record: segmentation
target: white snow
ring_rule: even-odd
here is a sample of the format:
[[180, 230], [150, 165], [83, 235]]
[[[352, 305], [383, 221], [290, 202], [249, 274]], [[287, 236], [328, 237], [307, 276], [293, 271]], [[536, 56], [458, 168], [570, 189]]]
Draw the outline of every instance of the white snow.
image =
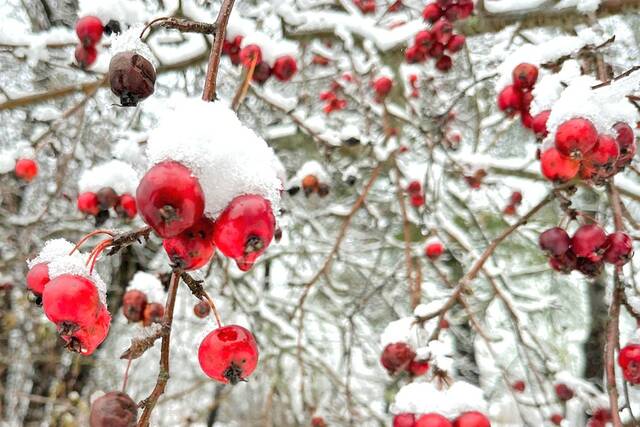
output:
[[291, 56], [295, 58], [298, 56], [298, 45], [290, 41], [284, 39], [280, 40], [275, 40], [267, 35], [258, 31], [254, 31], [244, 35], [241, 44], [241, 48], [254, 44], [260, 47], [263, 60], [269, 64], [272, 68], [277, 59], [284, 56]]
[[151, 62], [156, 69], [158, 66], [158, 60], [156, 59], [148, 45], [142, 41], [139, 37], [144, 27], [141, 25], [137, 25], [129, 29], [114, 37], [111, 43], [110, 54], [112, 57], [119, 53], [128, 51], [135, 52]]
[[316, 161], [312, 160], [306, 162], [301, 166], [293, 177], [289, 180], [288, 185], [289, 187], [298, 185], [301, 185], [303, 179], [308, 175], [312, 175], [316, 177], [320, 183], [330, 183], [330, 177], [323, 165]]
[[173, 160], [188, 166], [199, 180], [205, 195], [205, 214], [215, 220], [218, 216], [235, 197], [245, 194], [257, 194], [269, 200], [275, 213], [279, 212], [281, 183], [278, 175], [279, 165], [273, 149], [269, 147], [263, 139], [241, 123], [235, 113], [221, 101], [209, 103], [196, 98], [174, 97], [166, 103], [169, 107], [156, 128], [150, 133], [147, 148], [148, 158], [153, 165], [168, 160]]
[[136, 190], [139, 180], [138, 174], [129, 164], [119, 160], [112, 160], [84, 171], [79, 181], [78, 185], [80, 193], [85, 192], [97, 192], [106, 187], [110, 187], [119, 195], [127, 193], [135, 195]]
[[101, 20], [104, 26], [110, 20], [115, 20], [119, 21], [121, 25], [139, 23], [143, 22], [151, 16], [146, 10], [143, 2], [139, 2], [124, 0], [79, 0], [78, 17], [81, 18], [87, 16], [96, 16]]
[[391, 408], [392, 414], [409, 413], [417, 414], [436, 413], [452, 419], [464, 412], [475, 411], [486, 413], [487, 409], [487, 403], [480, 388], [463, 381], [455, 381], [450, 388], [440, 390], [433, 384], [429, 382], [413, 382], [402, 387], [397, 394]]
[[138, 290], [145, 293], [149, 302], [154, 302], [163, 303], [166, 298], [166, 293], [158, 277], [152, 274], [141, 271], [135, 273], [126, 290]]

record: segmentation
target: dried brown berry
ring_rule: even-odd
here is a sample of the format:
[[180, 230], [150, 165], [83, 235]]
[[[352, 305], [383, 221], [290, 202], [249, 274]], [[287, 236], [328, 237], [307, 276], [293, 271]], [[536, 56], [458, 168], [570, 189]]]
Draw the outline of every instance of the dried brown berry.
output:
[[156, 77], [155, 69], [151, 62], [139, 54], [131, 51], [117, 53], [111, 60], [109, 68], [109, 76], [111, 89], [114, 94], [120, 98], [121, 105], [127, 107], [134, 106], [154, 93], [154, 88]]
[[136, 403], [126, 394], [121, 392], [113, 391], [95, 400], [91, 407], [90, 422], [90, 427], [134, 427], [136, 424], [138, 409]]
[[104, 187], [96, 193], [97, 198], [100, 210], [107, 210], [114, 207], [118, 204], [119, 198], [118, 194], [110, 187]]

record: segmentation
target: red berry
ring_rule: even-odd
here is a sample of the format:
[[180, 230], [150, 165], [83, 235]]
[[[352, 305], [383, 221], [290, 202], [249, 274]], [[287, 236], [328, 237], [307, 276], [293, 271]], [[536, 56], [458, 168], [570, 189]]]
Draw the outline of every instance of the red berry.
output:
[[511, 204], [517, 205], [521, 203], [523, 198], [522, 193], [518, 191], [515, 191], [511, 194], [510, 199]]
[[65, 274], [52, 279], [45, 287], [43, 293], [43, 309], [45, 314], [49, 320], [57, 325], [59, 329], [63, 329], [72, 333], [75, 329], [93, 325], [99, 313], [101, 305], [96, 287], [90, 280], [84, 277], [69, 274]]
[[600, 261], [592, 261], [586, 258], [578, 258], [577, 260], [576, 269], [586, 276], [591, 277], [595, 277], [599, 276], [602, 272], [603, 268], [603, 263]]
[[465, 36], [461, 35], [453, 35], [447, 44], [446, 48], [449, 52], [454, 53], [455, 53], [461, 50], [464, 45], [466, 40]]
[[173, 237], [192, 226], [202, 217], [204, 209], [204, 196], [197, 178], [193, 176], [190, 169], [179, 163], [172, 161], [165, 161], [152, 167], [141, 180], [137, 189], [136, 200], [142, 218], [148, 224], [163, 238]]
[[533, 129], [533, 116], [528, 112], [528, 108], [526, 109], [521, 111], [521, 122], [524, 127], [528, 129]]
[[425, 203], [425, 197], [421, 194], [412, 194], [410, 198], [410, 202], [412, 206], [418, 208], [424, 205]]
[[81, 328], [74, 332], [71, 336], [61, 335], [61, 336], [66, 342], [69, 349], [80, 353], [86, 356], [92, 354], [99, 345], [104, 341], [108, 334], [111, 321], [111, 317], [106, 307], [101, 305], [97, 319], [93, 324]]
[[434, 37], [432, 33], [428, 30], [422, 30], [417, 33], [414, 38], [414, 44], [420, 48], [428, 49], [433, 43], [433, 39]]
[[421, 416], [416, 422], [414, 427], [453, 427], [452, 423], [445, 417], [439, 414], [433, 413], [429, 413], [431, 414], [426, 414]]
[[430, 366], [428, 361], [425, 360], [423, 361], [412, 360], [408, 367], [408, 370], [411, 375], [415, 377], [425, 375], [428, 371]]
[[146, 294], [139, 290], [128, 290], [123, 297], [122, 307], [123, 315], [131, 322], [140, 322], [143, 318], [143, 314], [147, 304], [147, 299]]
[[431, 3], [426, 6], [423, 11], [422, 15], [424, 20], [428, 22], [433, 23], [437, 21], [441, 17], [443, 13], [441, 8], [435, 3]]
[[415, 418], [414, 414], [406, 413], [402, 413], [404, 414], [399, 414], [394, 416], [393, 423], [392, 427], [414, 427], [415, 422]]
[[[432, 45], [428, 51], [428, 55], [434, 58], [434, 59], [438, 59], [442, 57], [444, 54], [445, 48], [446, 46], [441, 43], [437, 42]], [[426, 59], [426, 54], [425, 57]]]
[[550, 417], [550, 421], [555, 425], [560, 426], [563, 420], [564, 419], [562, 415], [558, 414], [555, 414]]
[[311, 419], [311, 426], [314, 427], [327, 427], [327, 425], [323, 418], [319, 416], [316, 416]]
[[254, 372], [258, 362], [258, 350], [256, 342], [250, 331], [238, 325], [232, 325], [219, 328], [206, 335], [199, 348], [198, 355], [200, 365], [205, 374], [218, 382], [235, 384], [244, 380]]
[[98, 199], [96, 193], [92, 192], [84, 192], [79, 195], [77, 201], [77, 206], [79, 211], [86, 214], [96, 216], [100, 211]]
[[428, 258], [432, 259], [436, 259], [440, 257], [444, 251], [444, 246], [439, 242], [434, 242], [429, 244], [428, 244], [425, 249], [425, 254]]
[[32, 181], [38, 172], [38, 165], [34, 160], [30, 159], [19, 159], [15, 165], [15, 174], [18, 178], [28, 182]]
[[207, 264], [213, 256], [215, 249], [213, 242], [213, 233], [214, 225], [212, 221], [206, 217], [202, 217], [196, 224], [174, 237], [163, 240], [163, 246], [173, 266], [185, 270], [190, 270], [197, 269]]
[[567, 274], [574, 270], [578, 268], [578, 262], [575, 256], [571, 250], [569, 250], [563, 255], [555, 257], [550, 257], [549, 262], [550, 266], [556, 271]]
[[411, 181], [407, 187], [407, 192], [412, 195], [414, 194], [418, 194], [421, 192], [422, 188], [421, 184], [419, 181], [415, 180]]
[[475, 411], [470, 411], [462, 414], [457, 418], [453, 421], [453, 427], [491, 427], [489, 419], [483, 414], [479, 412]]
[[571, 243], [569, 236], [565, 230], [558, 227], [554, 227], [543, 232], [539, 237], [539, 247], [550, 256], [557, 257], [563, 256], [569, 250]]
[[254, 70], [252, 78], [256, 83], [261, 84], [265, 83], [272, 74], [272, 70], [268, 63], [264, 61], [260, 61], [256, 66]]
[[131, 195], [125, 192], [119, 199], [116, 208], [117, 211], [127, 218], [134, 218], [137, 213], [137, 208], [136, 199]]
[[235, 197], [215, 222], [214, 231], [214, 241], [219, 250], [226, 256], [235, 260], [239, 268], [243, 271], [248, 271], [252, 266], [257, 258], [267, 249], [274, 235], [275, 221], [270, 202], [259, 195], [243, 195]]
[[522, 119], [523, 123], [526, 127], [531, 129], [533, 124], [533, 117], [529, 114], [530, 106], [533, 100], [533, 96], [531, 92], [519, 92], [520, 99], [520, 103], [519, 108], [520, 112], [524, 113], [528, 116], [526, 119]]
[[393, 82], [390, 78], [386, 77], [380, 77], [373, 82], [373, 87], [376, 93], [379, 98], [383, 98], [387, 96], [390, 92], [393, 86]]
[[591, 418], [593, 420], [599, 421], [604, 423], [609, 422], [611, 421], [612, 417], [611, 411], [609, 409], [605, 408], [599, 408], [594, 411]]
[[260, 47], [254, 44], [250, 44], [241, 49], [239, 54], [241, 63], [248, 68], [254, 60], [256, 64], [262, 62], [262, 55]]
[[97, 49], [93, 46], [86, 46], [78, 45], [75, 50], [74, 54], [76, 62], [81, 69], [85, 69], [92, 65], [96, 61], [97, 57]]
[[162, 323], [164, 315], [164, 307], [162, 304], [153, 302], [155, 303], [148, 303], [145, 307], [143, 313], [142, 320], [144, 326], [148, 326], [154, 323]]
[[91, 406], [90, 420], [89, 421], [90, 427], [131, 427], [136, 425], [138, 406], [127, 394], [116, 391], [112, 391], [95, 400]]
[[520, 380], [516, 381], [512, 384], [512, 389], [517, 392], [520, 393], [524, 392], [526, 387], [526, 385], [524, 381]]
[[527, 63], [522, 63], [515, 67], [512, 73], [513, 84], [516, 89], [523, 90], [531, 90], [535, 84], [537, 80], [538, 76], [538, 69], [535, 65]]
[[99, 42], [103, 34], [104, 28], [100, 19], [94, 16], [86, 16], [77, 21], [75, 29], [82, 46], [87, 47], [93, 47]]
[[297, 65], [296, 60], [292, 57], [287, 55], [279, 58], [276, 60], [272, 71], [274, 76], [279, 80], [284, 82], [289, 81], [292, 77], [297, 71]]
[[574, 394], [573, 390], [563, 383], [560, 383], [555, 385], [555, 390], [557, 398], [562, 401], [567, 401], [573, 398]]
[[383, 351], [380, 361], [384, 368], [392, 375], [398, 372], [405, 370], [409, 365], [415, 356], [415, 352], [406, 343], [400, 342], [387, 345]]
[[521, 93], [512, 85], [507, 86], [499, 93], [497, 103], [500, 110], [505, 112], [510, 115], [516, 114], [515, 112], [520, 110], [521, 102]]
[[465, 19], [469, 17], [472, 13], [474, 8], [474, 5], [473, 0], [459, 0], [458, 3], [458, 19]]
[[587, 153], [593, 149], [597, 142], [598, 138], [598, 133], [591, 121], [583, 118], [575, 118], [564, 122], [558, 128], [555, 137], [555, 146], [561, 154], [575, 158], [581, 158]]
[[575, 177], [579, 170], [580, 166], [580, 162], [562, 154], [555, 148], [550, 148], [543, 153], [542, 154], [540, 160], [542, 173], [546, 178], [552, 181], [568, 181]]
[[442, 18], [435, 23], [432, 28], [432, 32], [435, 39], [438, 43], [445, 45], [449, 42], [453, 35], [453, 26], [449, 20]]
[[405, 58], [408, 63], [412, 64], [422, 62], [426, 59], [426, 54], [425, 50], [416, 45], [413, 45], [406, 49], [405, 54]]
[[640, 384], [640, 344], [628, 344], [621, 349], [618, 358], [618, 363], [622, 369], [624, 378], [629, 382], [634, 385]]
[[47, 263], [38, 263], [31, 268], [27, 274], [26, 279], [27, 287], [31, 292], [37, 296], [41, 296], [45, 288], [45, 286], [50, 281]]
[[606, 262], [617, 266], [621, 266], [629, 262], [633, 255], [633, 242], [631, 238], [627, 233], [621, 232], [615, 232], [608, 235], [604, 245], [606, 249], [604, 253], [603, 260]]
[[359, 9], [360, 9], [363, 14], [368, 14], [375, 13], [376, 9], [376, 5], [375, 0], [354, 0], [354, 2]]
[[600, 135], [594, 148], [586, 156], [586, 158], [594, 167], [602, 169], [607, 172], [612, 171], [619, 157], [620, 153], [619, 147], [617, 141], [612, 137], [608, 135]]
[[577, 229], [572, 238], [572, 252], [578, 257], [586, 258], [592, 262], [596, 262], [600, 260], [604, 251], [604, 247], [606, 240], [606, 235], [603, 229], [598, 224], [586, 224]]
[[533, 117], [532, 128], [533, 131], [538, 138], [545, 138], [548, 134], [547, 126], [547, 122], [551, 112], [550, 110], [546, 110], [539, 113]]
[[634, 143], [635, 137], [633, 129], [626, 123], [622, 122], [619, 122], [614, 125], [613, 129], [616, 131], [616, 139], [620, 147], [622, 153], [630, 146]]
[[209, 304], [205, 301], [201, 301], [194, 305], [194, 313], [197, 317], [201, 318], [205, 318], [210, 314], [211, 308]]
[[436, 62], [435, 67], [439, 70], [443, 72], [447, 72], [451, 69], [453, 65], [451, 57], [450, 57], [446, 55], [441, 56]]

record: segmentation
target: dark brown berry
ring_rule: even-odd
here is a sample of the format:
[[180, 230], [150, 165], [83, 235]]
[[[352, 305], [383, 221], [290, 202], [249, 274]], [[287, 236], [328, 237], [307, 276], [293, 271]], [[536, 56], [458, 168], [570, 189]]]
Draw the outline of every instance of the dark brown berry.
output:
[[121, 105], [127, 107], [134, 106], [154, 93], [154, 88], [156, 77], [155, 69], [151, 62], [139, 54], [134, 52], [127, 51], [119, 53], [112, 58], [109, 67], [109, 76], [111, 89], [114, 94], [120, 98]]
[[94, 401], [91, 407], [90, 422], [90, 427], [134, 427], [136, 424], [138, 408], [136, 404], [127, 394], [120, 392], [112, 391]]

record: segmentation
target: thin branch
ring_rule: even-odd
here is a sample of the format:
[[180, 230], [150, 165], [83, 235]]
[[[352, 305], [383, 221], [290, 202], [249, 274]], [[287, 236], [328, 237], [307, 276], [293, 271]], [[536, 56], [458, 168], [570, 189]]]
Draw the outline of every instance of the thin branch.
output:
[[227, 24], [234, 4], [234, 0], [224, 0], [222, 4], [215, 24], [217, 28], [217, 31], [213, 46], [211, 50], [207, 71], [205, 79], [205, 84], [202, 99], [210, 102], [217, 99], [216, 89], [217, 81], [217, 77], [222, 49], [225, 38]]

